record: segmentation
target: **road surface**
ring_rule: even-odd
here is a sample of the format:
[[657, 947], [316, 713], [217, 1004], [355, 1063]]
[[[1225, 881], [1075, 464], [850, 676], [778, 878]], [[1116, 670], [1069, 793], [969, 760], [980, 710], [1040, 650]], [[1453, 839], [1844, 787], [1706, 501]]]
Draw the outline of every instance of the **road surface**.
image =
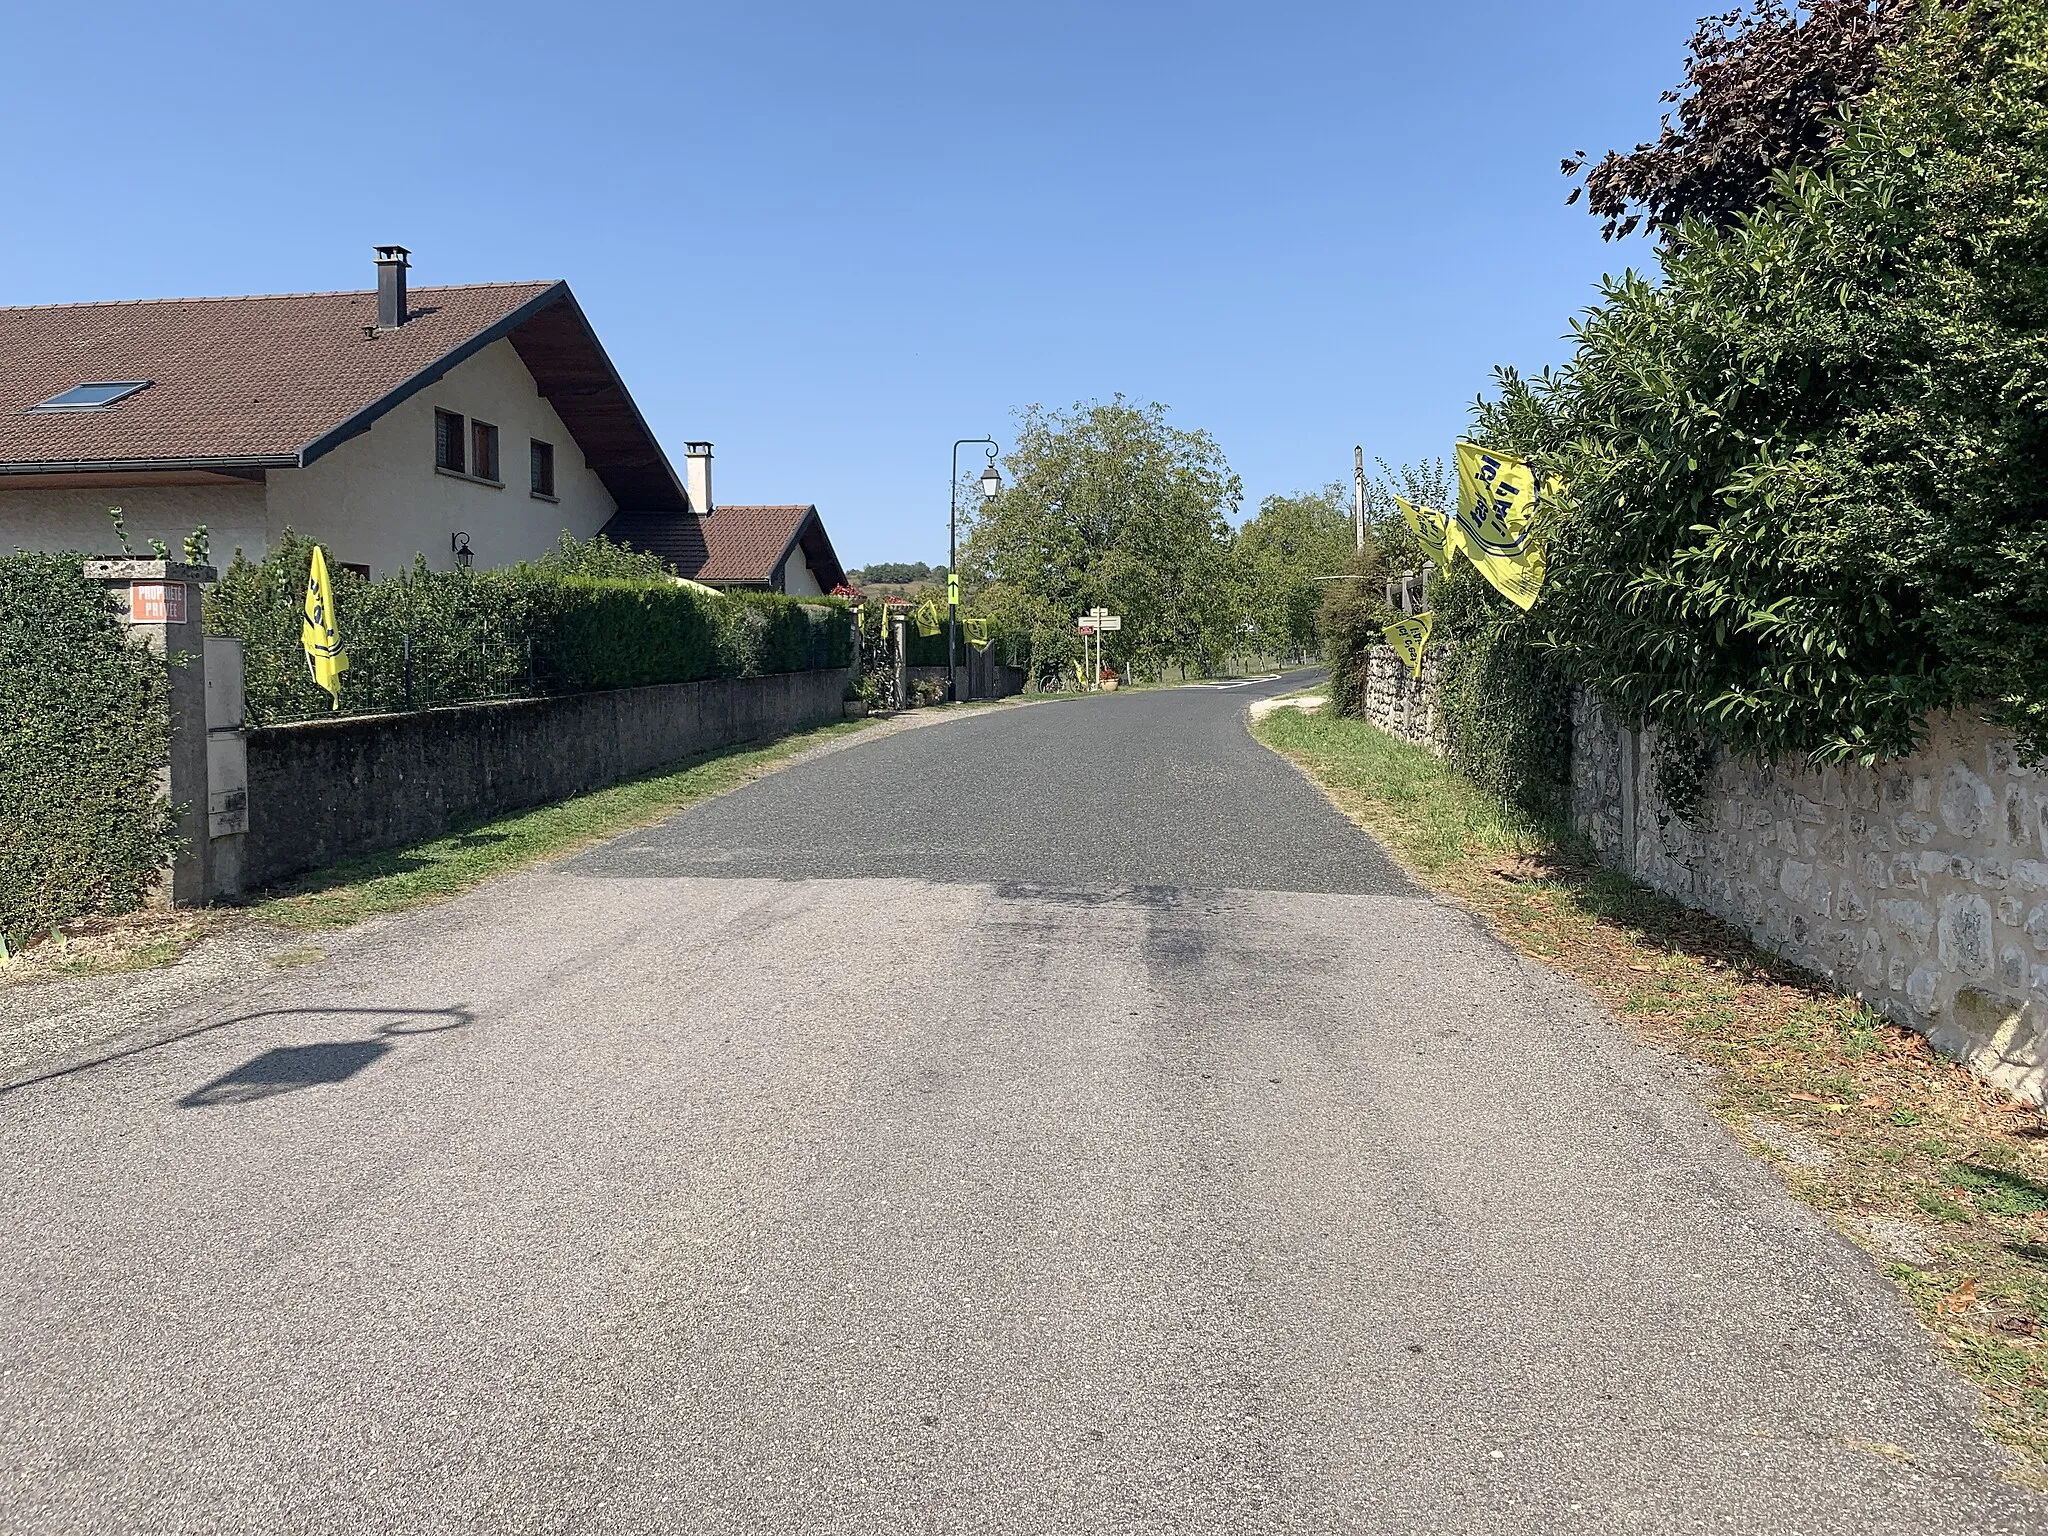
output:
[[1751, 1533], [2040, 1531], [2048, 1505], [1998, 1480], [2001, 1456], [1974, 1428], [1975, 1405], [1867, 1260], [1792, 1201], [1704, 1114], [1691, 1070], [1629, 1040], [1568, 985], [1505, 952], [1460, 911], [1423, 893], [1243, 727], [1244, 706], [1266, 686], [1127, 694], [980, 714], [824, 755], [590, 854], [334, 940], [329, 960], [137, 1025], [196, 1034], [0, 1092], [0, 1529], [12, 1532], [1092, 1533], [1741, 1531]]

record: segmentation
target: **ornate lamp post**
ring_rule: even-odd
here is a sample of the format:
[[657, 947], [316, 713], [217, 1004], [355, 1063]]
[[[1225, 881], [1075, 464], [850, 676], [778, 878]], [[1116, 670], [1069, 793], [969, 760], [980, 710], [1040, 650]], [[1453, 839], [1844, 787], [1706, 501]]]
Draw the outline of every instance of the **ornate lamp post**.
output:
[[956, 440], [953, 446], [949, 487], [948, 634], [948, 702], [957, 702], [957, 639], [959, 583], [957, 567], [957, 523], [958, 449], [969, 444], [986, 444], [988, 463], [978, 482], [986, 502], [993, 499], [1001, 487], [1001, 478], [994, 464], [999, 445], [991, 438]]

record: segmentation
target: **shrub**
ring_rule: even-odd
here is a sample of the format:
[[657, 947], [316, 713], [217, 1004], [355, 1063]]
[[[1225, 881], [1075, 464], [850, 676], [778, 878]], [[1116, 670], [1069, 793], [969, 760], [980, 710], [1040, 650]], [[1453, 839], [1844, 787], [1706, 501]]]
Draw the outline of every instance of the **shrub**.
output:
[[168, 763], [167, 666], [159, 655], [129, 640], [104, 589], [82, 577], [80, 556], [18, 554], [0, 559], [0, 931], [14, 940], [87, 912], [125, 910], [141, 904], [175, 845], [173, 811], [159, 797], [158, 774]]
[[2048, 754], [2048, 490], [2037, 471], [2048, 444], [2048, 200], [2048, 130], [2040, 83], [2048, 74], [2048, 9], [1969, 1], [1919, 8], [1908, 43], [1891, 53], [1821, 173], [1780, 174], [1766, 204], [1722, 227], [1684, 224], [1662, 257], [1662, 282], [1626, 273], [1579, 323], [1576, 355], [1560, 375], [1535, 382], [1503, 376], [1501, 397], [1481, 412], [1480, 435], [1541, 458], [1569, 487], [1549, 532], [1549, 584], [1536, 610], [1574, 676], [1598, 688], [1632, 724], [1651, 720], [1754, 756], [1872, 761], [1913, 750], [1931, 711], [1984, 701], [2031, 755]]
[[[845, 666], [851, 663], [850, 619], [844, 604], [834, 599], [795, 600], [763, 592], [710, 596], [679, 584], [651, 557], [601, 540], [565, 541], [535, 563], [484, 573], [430, 572], [422, 561], [398, 576], [372, 583], [345, 571], [331, 572], [341, 632], [351, 660], [343, 685], [342, 712], [375, 712], [532, 692], [570, 692]], [[244, 640], [249, 714], [259, 724], [328, 714], [332, 701], [310, 683], [299, 646], [300, 617], [312, 543], [289, 532], [261, 563], [237, 557], [208, 599], [209, 628]]]
[[1503, 801], [1539, 818], [1558, 819], [1567, 812], [1572, 742], [1569, 685], [1536, 629], [1518, 613], [1501, 613], [1444, 646], [1439, 702], [1447, 728], [1447, 755], [1465, 776]]
[[1364, 552], [1355, 553], [1342, 578], [1328, 583], [1319, 622], [1330, 676], [1329, 688], [1332, 709], [1341, 714], [1361, 717], [1365, 714], [1371, 649], [1385, 643], [1384, 626], [1393, 617], [1385, 600], [1384, 567], [1377, 542], [1369, 541]]

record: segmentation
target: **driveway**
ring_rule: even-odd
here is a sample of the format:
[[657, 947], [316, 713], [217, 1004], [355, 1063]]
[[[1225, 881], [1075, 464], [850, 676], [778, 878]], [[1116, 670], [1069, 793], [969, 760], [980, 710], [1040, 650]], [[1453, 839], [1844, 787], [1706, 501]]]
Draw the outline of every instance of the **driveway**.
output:
[[1974, 1429], [1975, 1404], [1868, 1261], [1787, 1196], [1705, 1113], [1691, 1069], [1630, 1040], [1570, 986], [1491, 942], [1468, 915], [1420, 890], [1242, 725], [1246, 703], [1279, 685], [1123, 694], [979, 714], [824, 755], [581, 857], [331, 941], [329, 960], [136, 1025], [184, 1038], [0, 1093], [0, 1530], [31, 1532], [1960, 1532], [2041, 1530], [2048, 1504], [1997, 1480], [2002, 1456]]

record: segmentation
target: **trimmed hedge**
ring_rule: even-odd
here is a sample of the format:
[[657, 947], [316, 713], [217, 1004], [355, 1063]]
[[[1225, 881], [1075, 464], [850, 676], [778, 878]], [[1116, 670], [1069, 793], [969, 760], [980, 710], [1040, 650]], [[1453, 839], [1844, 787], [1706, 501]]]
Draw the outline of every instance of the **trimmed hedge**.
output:
[[[850, 617], [837, 599], [797, 600], [761, 592], [711, 596], [677, 584], [652, 560], [601, 540], [567, 541], [539, 563], [483, 573], [431, 572], [420, 562], [403, 575], [372, 583], [346, 571], [332, 571], [339, 627], [351, 661], [342, 688], [341, 713], [389, 712], [488, 697], [571, 692], [850, 666]], [[300, 613], [310, 560], [311, 542], [290, 533], [261, 563], [237, 558], [208, 597], [208, 629], [244, 641], [249, 718], [260, 725], [331, 714], [329, 697], [311, 684], [299, 644]]]
[[168, 670], [162, 657], [129, 639], [104, 588], [83, 578], [80, 555], [17, 554], [0, 558], [0, 930], [12, 944], [74, 916], [134, 908], [148, 895], [175, 844], [173, 811], [158, 795], [158, 773], [169, 763]]

